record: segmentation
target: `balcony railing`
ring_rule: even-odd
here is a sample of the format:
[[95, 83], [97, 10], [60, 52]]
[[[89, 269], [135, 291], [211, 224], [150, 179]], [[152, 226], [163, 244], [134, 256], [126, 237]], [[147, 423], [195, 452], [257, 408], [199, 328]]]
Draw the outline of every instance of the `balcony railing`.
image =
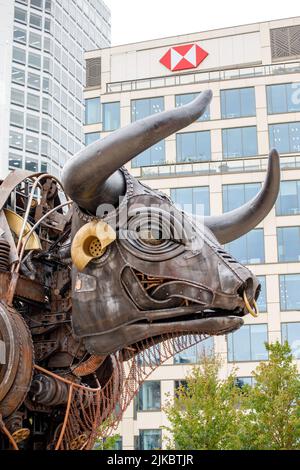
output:
[[170, 76], [156, 77], [148, 79], [141, 79], [129, 81], [115, 82], [108, 83], [106, 86], [106, 93], [114, 93], [135, 91], [147, 89], [176, 86], [181, 85], [217, 81], [256, 77], [265, 76], [298, 73], [300, 72], [300, 62], [291, 62], [289, 63], [285, 63], [241, 68], [206, 72], [198, 72], [179, 74]]
[[[172, 163], [156, 166], [141, 167], [137, 169], [135, 167], [135, 177], [142, 179], [150, 179], [175, 177], [194, 176], [225, 174], [244, 173], [266, 171], [268, 164], [268, 157], [253, 157], [248, 159], [240, 159], [216, 161], [191, 163]], [[300, 155], [296, 155], [294, 156], [287, 156], [281, 157], [280, 162], [282, 170], [300, 169]], [[139, 174], [137, 174], [137, 170], [139, 170]]]

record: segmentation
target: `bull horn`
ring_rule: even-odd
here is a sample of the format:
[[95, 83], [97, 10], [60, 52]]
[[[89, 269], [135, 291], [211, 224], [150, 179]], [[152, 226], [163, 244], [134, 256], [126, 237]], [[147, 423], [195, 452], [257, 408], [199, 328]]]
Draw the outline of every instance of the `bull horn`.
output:
[[274, 148], [269, 155], [267, 176], [262, 188], [258, 194], [250, 201], [241, 207], [220, 216], [204, 217], [204, 224], [213, 232], [220, 244], [228, 243], [244, 235], [256, 227], [268, 214], [277, 200], [280, 187], [280, 159], [277, 151]]
[[118, 170], [129, 161], [158, 142], [172, 134], [189, 125], [201, 116], [212, 99], [212, 91], [206, 90], [190, 103], [179, 108], [153, 115], [133, 123], [116, 131], [105, 138], [95, 142], [83, 149], [67, 162], [62, 173], [62, 180], [66, 193], [82, 208], [94, 213], [99, 205], [104, 203], [117, 204], [119, 197], [125, 194], [125, 185], [122, 175]]

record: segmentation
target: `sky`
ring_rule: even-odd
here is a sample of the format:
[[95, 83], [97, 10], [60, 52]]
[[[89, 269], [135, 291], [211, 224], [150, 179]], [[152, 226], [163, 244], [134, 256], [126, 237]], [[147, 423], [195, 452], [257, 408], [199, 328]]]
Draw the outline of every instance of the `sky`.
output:
[[112, 11], [112, 45], [126, 44], [145, 40], [189, 33], [205, 31], [211, 29], [289, 17], [300, 16], [299, 0], [286, 0], [282, 2], [271, 0], [253, 0], [249, 1], [239, 0], [114, 0], [103, 0]]

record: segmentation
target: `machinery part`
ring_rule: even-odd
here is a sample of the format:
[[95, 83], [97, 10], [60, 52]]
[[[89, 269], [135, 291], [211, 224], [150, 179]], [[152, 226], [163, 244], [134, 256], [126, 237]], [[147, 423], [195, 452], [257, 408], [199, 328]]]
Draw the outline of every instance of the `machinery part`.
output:
[[72, 440], [70, 444], [70, 450], [82, 450], [87, 442], [88, 441], [88, 437], [84, 434], [81, 434], [81, 435]]
[[[5, 215], [10, 228], [17, 238], [20, 236], [24, 220], [22, 217], [9, 209], [4, 209]], [[35, 232], [31, 234], [25, 246], [25, 250], [40, 250], [42, 247], [39, 238]], [[22, 239], [22, 242], [25, 242], [27, 234], [31, 231], [31, 226], [27, 221], [25, 228]]]
[[102, 256], [105, 252], [107, 247], [116, 240], [116, 234], [112, 227], [111, 227], [106, 223], [102, 221], [93, 221], [83, 226], [76, 234], [73, 241], [71, 249], [71, 254], [73, 262], [78, 270], [82, 271], [92, 259], [96, 259]]
[[2, 237], [0, 239], [0, 271], [4, 272], [7, 271], [8, 271], [9, 265], [10, 246], [8, 242]]
[[73, 373], [78, 377], [81, 377], [89, 375], [95, 372], [101, 365], [104, 361], [105, 360], [105, 356], [91, 356], [88, 360], [81, 364], [77, 366], [73, 369]]
[[4, 363], [0, 365], [0, 412], [4, 418], [9, 416], [20, 407], [24, 400], [30, 387], [32, 377], [34, 356], [31, 335], [22, 317], [15, 311], [0, 302], [0, 339], [5, 347]]
[[27, 428], [20, 428], [12, 434], [12, 437], [17, 444], [18, 444], [24, 441], [29, 438], [30, 434], [30, 430]]
[[33, 380], [30, 391], [30, 397], [32, 401], [41, 404], [50, 406], [54, 406], [61, 405], [67, 403], [68, 397], [68, 388], [66, 384], [62, 382], [57, 380], [53, 377], [47, 376], [43, 374], [36, 374]]

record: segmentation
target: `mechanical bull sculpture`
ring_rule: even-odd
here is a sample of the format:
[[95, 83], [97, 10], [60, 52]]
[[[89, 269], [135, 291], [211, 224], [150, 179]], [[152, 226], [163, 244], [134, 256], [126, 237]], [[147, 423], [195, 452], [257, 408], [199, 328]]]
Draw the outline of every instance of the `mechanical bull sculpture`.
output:
[[280, 182], [279, 156], [275, 150], [270, 153], [268, 171], [265, 183], [255, 198], [240, 208], [220, 216], [206, 217], [198, 222], [178, 210], [167, 196], [146, 186], [131, 176], [122, 166], [151, 146], [195, 121], [203, 114], [212, 97], [211, 91], [205, 91], [192, 103], [181, 108], [155, 115], [134, 123], [83, 149], [66, 164], [62, 177], [63, 186], [51, 175], [16, 171], [10, 174], [0, 187], [0, 431], [1, 448], [42, 449], [91, 449], [98, 435], [103, 435], [117, 423], [142, 382], [156, 367], [173, 354], [209, 336], [229, 333], [241, 327], [246, 313], [257, 314], [256, 302], [261, 287], [253, 274], [224, 251], [221, 246], [247, 233], [263, 220], [276, 201]]

